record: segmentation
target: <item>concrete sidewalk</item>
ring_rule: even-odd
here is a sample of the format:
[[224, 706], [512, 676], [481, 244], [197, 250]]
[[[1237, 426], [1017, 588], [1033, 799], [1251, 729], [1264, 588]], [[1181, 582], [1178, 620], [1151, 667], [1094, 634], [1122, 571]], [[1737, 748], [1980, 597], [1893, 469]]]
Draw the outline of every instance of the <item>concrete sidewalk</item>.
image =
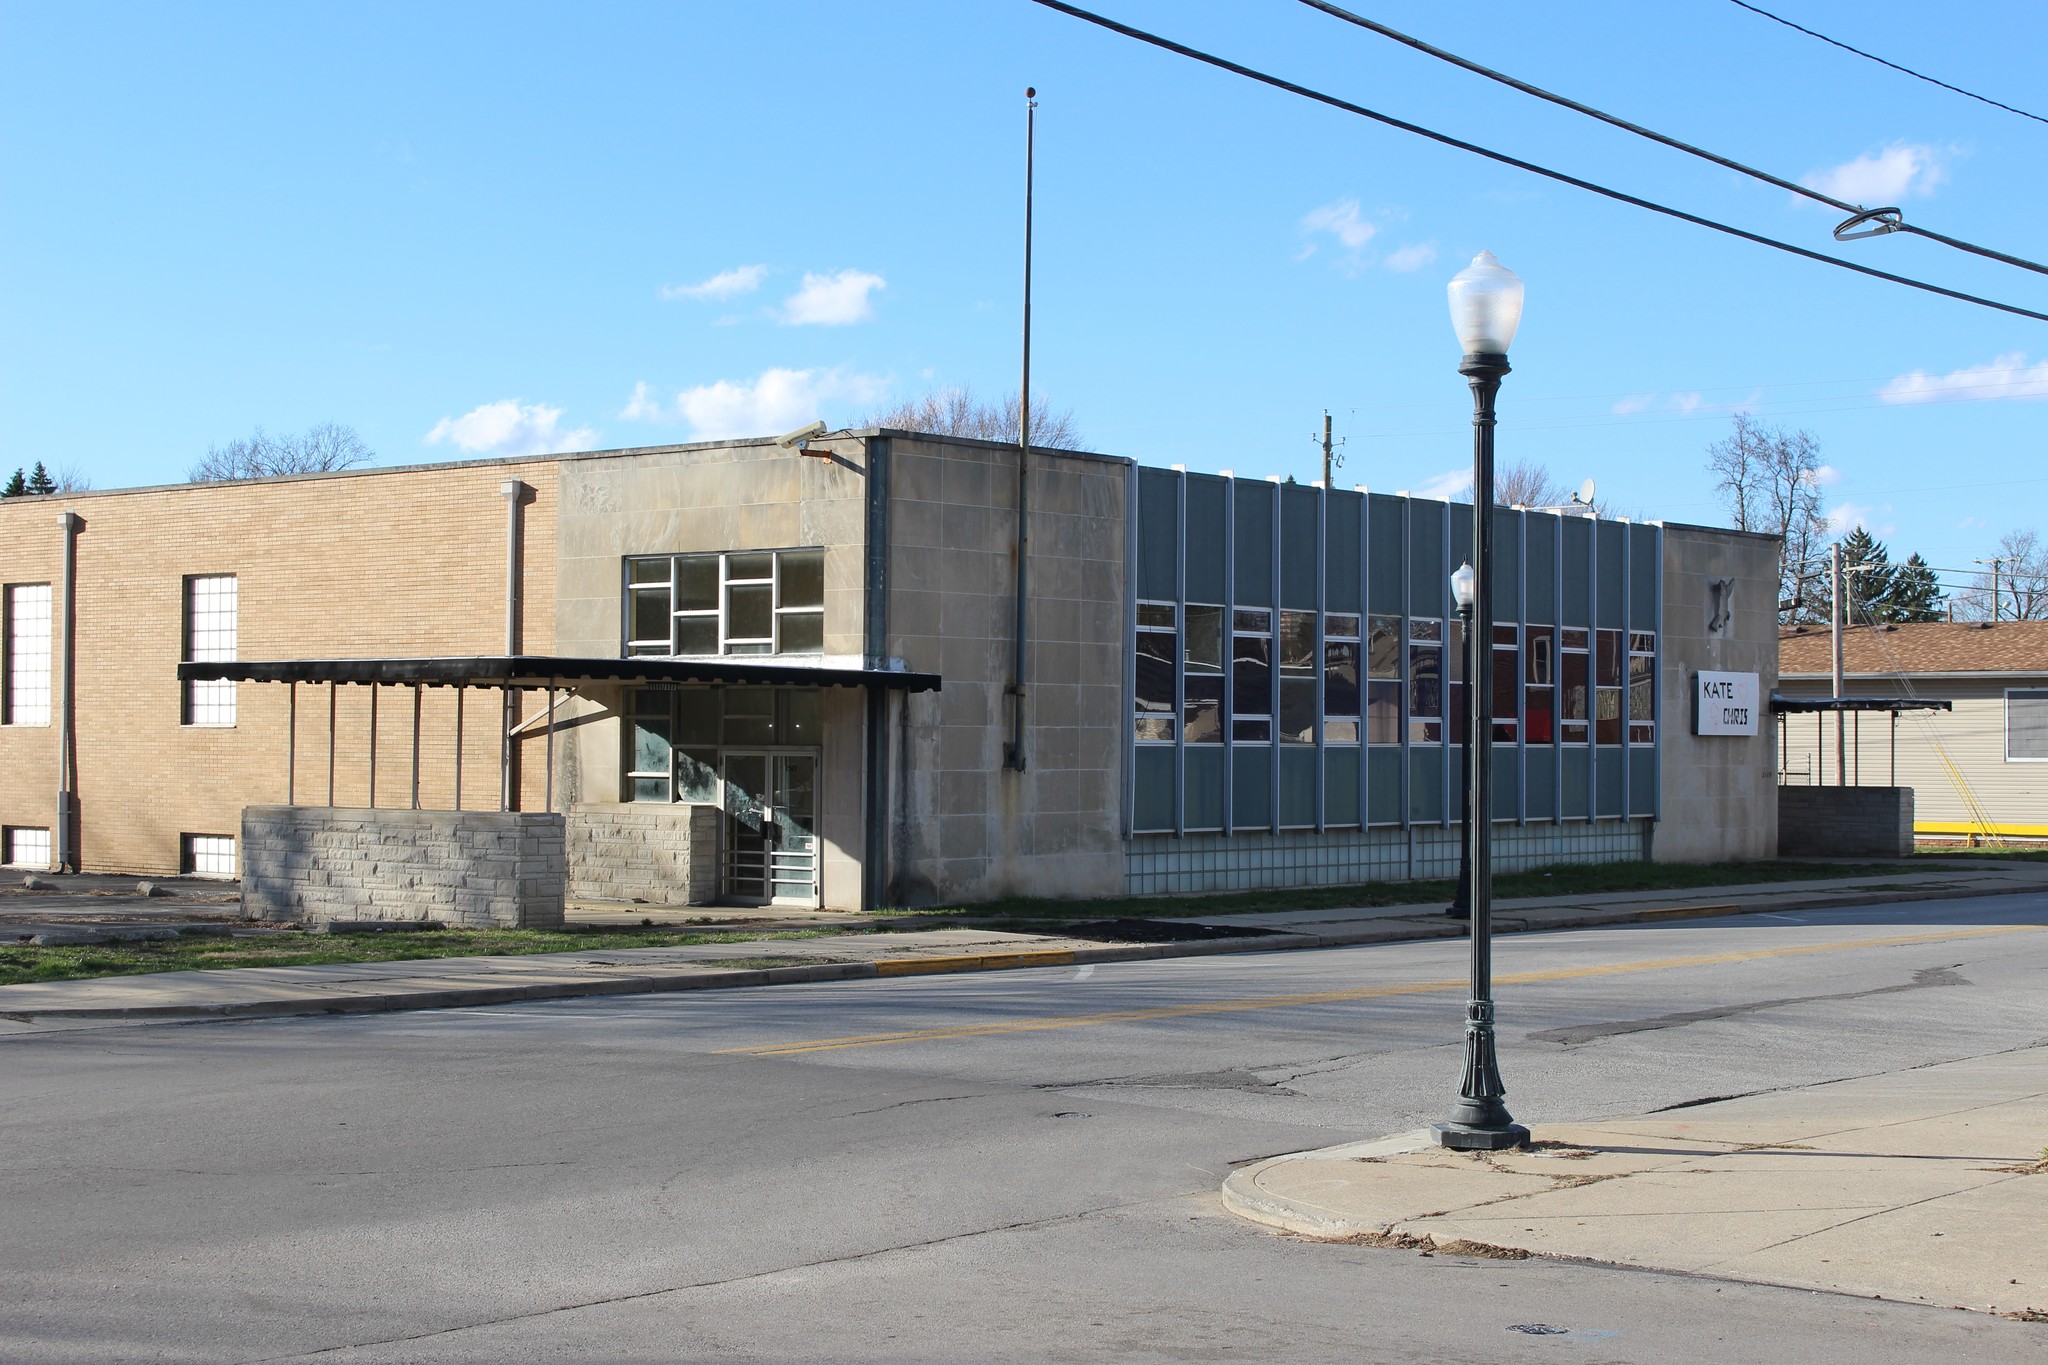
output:
[[2022, 1316], [2048, 1310], [2048, 1160], [2048, 1047], [1597, 1123], [1537, 1126], [1529, 1151], [1455, 1154], [1434, 1146], [1425, 1132], [1281, 1157], [1233, 1173], [1222, 1188], [1225, 1206], [1242, 1217], [1301, 1235], [1487, 1256], [1542, 1254]]
[[[366, 1012], [496, 1004], [518, 1001], [1124, 961], [1462, 937], [1467, 928], [1432, 906], [1405, 906], [1191, 917], [1147, 922], [1180, 941], [1116, 941], [1148, 931], [1136, 926], [1083, 937], [970, 928], [915, 928], [680, 947], [176, 972], [0, 986], [0, 1018], [19, 1027], [41, 1021], [135, 1020]], [[1745, 913], [1783, 913], [1866, 904], [2048, 891], [2048, 864], [1959, 862], [1889, 876], [1504, 901], [1496, 905], [1495, 930], [1512, 933]], [[737, 925], [750, 932], [891, 923], [887, 917], [809, 912], [692, 912], [691, 927], [712, 931]], [[572, 911], [571, 924], [604, 924], [646, 908], [591, 906]]]

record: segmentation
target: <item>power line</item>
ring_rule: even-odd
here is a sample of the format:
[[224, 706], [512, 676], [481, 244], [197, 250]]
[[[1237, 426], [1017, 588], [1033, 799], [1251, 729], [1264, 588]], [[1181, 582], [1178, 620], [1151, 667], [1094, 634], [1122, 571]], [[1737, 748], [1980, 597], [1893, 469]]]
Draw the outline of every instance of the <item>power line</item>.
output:
[[[1851, 215], [1851, 219], [1836, 228], [1837, 241], [1896, 232], [1906, 232], [1970, 253], [2047, 275], [2048, 266], [1906, 223], [1897, 207], [1871, 210], [1660, 133], [1469, 60], [1323, 0], [1299, 0], [1309, 7], [1514, 89]], [[1852, 228], [1865, 228], [1851, 236], [1841, 235]]]
[[1844, 260], [1655, 202], [1561, 172], [1391, 116], [1122, 23], [1061, 0], [1031, 0], [1037, 4], [1144, 43], [1342, 111], [1607, 198], [1791, 254], [1877, 279], [2047, 323], [2048, 313], [2004, 303]]
[[1803, 26], [1742, 0], [1730, 1], [1748, 11], [1841, 49], [1917, 79], [2037, 122], [2048, 123], [2048, 118], [2023, 110], [1927, 75], [1870, 53]]

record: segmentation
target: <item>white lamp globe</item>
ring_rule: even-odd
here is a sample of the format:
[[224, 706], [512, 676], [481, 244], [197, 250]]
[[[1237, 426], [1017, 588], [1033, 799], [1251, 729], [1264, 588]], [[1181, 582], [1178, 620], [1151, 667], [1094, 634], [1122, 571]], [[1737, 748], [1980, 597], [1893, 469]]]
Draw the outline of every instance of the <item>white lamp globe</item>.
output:
[[1470, 611], [1474, 605], [1476, 592], [1476, 575], [1470, 563], [1466, 562], [1451, 575], [1451, 586], [1456, 604], [1461, 611]]
[[1524, 285], [1517, 275], [1503, 267], [1490, 252], [1482, 251], [1448, 283], [1448, 298], [1453, 325], [1465, 354], [1506, 354], [1517, 330], [1523, 309]]

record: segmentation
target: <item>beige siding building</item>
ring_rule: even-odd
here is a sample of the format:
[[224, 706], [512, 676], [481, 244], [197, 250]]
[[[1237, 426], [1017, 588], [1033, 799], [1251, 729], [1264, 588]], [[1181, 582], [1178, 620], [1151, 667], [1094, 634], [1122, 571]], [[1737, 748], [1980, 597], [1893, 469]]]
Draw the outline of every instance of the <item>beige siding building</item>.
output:
[[[1781, 782], [1913, 787], [1915, 833], [1932, 836], [2048, 838], [2048, 621], [1995, 623], [1935, 623], [1851, 627], [1844, 631], [1844, 694], [1853, 697], [1903, 697], [1948, 701], [1953, 710], [1844, 716], [1843, 766], [1838, 767], [1834, 716], [1782, 716]], [[1787, 697], [1825, 697], [1832, 694], [1832, 638], [1824, 626], [1788, 631], [1780, 641], [1781, 691]]]

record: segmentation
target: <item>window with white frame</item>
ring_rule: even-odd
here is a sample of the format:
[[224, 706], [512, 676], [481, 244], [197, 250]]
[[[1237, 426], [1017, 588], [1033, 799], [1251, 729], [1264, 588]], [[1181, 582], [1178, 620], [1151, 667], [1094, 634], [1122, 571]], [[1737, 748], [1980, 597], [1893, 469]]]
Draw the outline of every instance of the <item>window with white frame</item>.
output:
[[181, 836], [182, 850], [182, 870], [185, 874], [200, 877], [232, 878], [237, 875], [235, 839], [231, 836], [187, 833]]
[[2048, 689], [2040, 688], [2006, 690], [2005, 732], [2005, 759], [2009, 762], [2048, 761]]
[[1222, 722], [1224, 635], [1224, 609], [1221, 605], [1191, 603], [1184, 606], [1185, 639], [1182, 666], [1184, 695], [1182, 704], [1183, 738], [1185, 743], [1221, 743], [1224, 738]]
[[1235, 609], [1233, 627], [1231, 708], [1233, 741], [1268, 744], [1272, 738], [1273, 690], [1272, 667], [1272, 612], [1264, 609]]
[[1655, 674], [1656, 636], [1654, 632], [1633, 631], [1628, 634], [1629, 653], [1627, 679], [1628, 737], [1630, 744], [1651, 745], [1656, 741], [1655, 712]]
[[1362, 663], [1359, 615], [1334, 613], [1326, 616], [1324, 622], [1324, 737], [1327, 744], [1357, 744], [1360, 734]]
[[1560, 737], [1564, 744], [1584, 744], [1588, 742], [1592, 699], [1590, 633], [1587, 629], [1566, 627], [1560, 632], [1560, 676], [1561, 680]]
[[626, 562], [626, 654], [670, 656], [767, 654], [820, 654], [823, 646], [823, 552], [821, 548], [628, 558]]
[[1140, 742], [1172, 742], [1175, 737], [1175, 660], [1180, 648], [1175, 604], [1143, 602], [1137, 604], [1137, 622], [1134, 703], [1134, 736]]
[[47, 584], [17, 584], [7, 586], [0, 608], [4, 608], [0, 639], [5, 657], [0, 665], [0, 725], [47, 726], [51, 720], [52, 634], [51, 587]]
[[1317, 736], [1316, 692], [1318, 665], [1316, 650], [1317, 613], [1301, 611], [1281, 611], [1279, 617], [1276, 657], [1278, 688], [1278, 736], [1284, 744], [1314, 744]]
[[53, 843], [50, 829], [46, 827], [10, 826], [0, 830], [0, 861], [11, 867], [46, 869], [52, 866]]
[[[185, 579], [184, 624], [184, 659], [190, 662], [222, 662], [236, 659], [238, 643], [238, 588], [235, 576], [193, 576]], [[197, 727], [233, 727], [236, 723], [236, 683], [224, 680], [189, 681], [184, 688], [183, 724]]]
[[1443, 670], [1443, 621], [1432, 618], [1412, 618], [1409, 623], [1409, 643], [1408, 658], [1410, 743], [1440, 743], [1444, 741], [1445, 685]]

